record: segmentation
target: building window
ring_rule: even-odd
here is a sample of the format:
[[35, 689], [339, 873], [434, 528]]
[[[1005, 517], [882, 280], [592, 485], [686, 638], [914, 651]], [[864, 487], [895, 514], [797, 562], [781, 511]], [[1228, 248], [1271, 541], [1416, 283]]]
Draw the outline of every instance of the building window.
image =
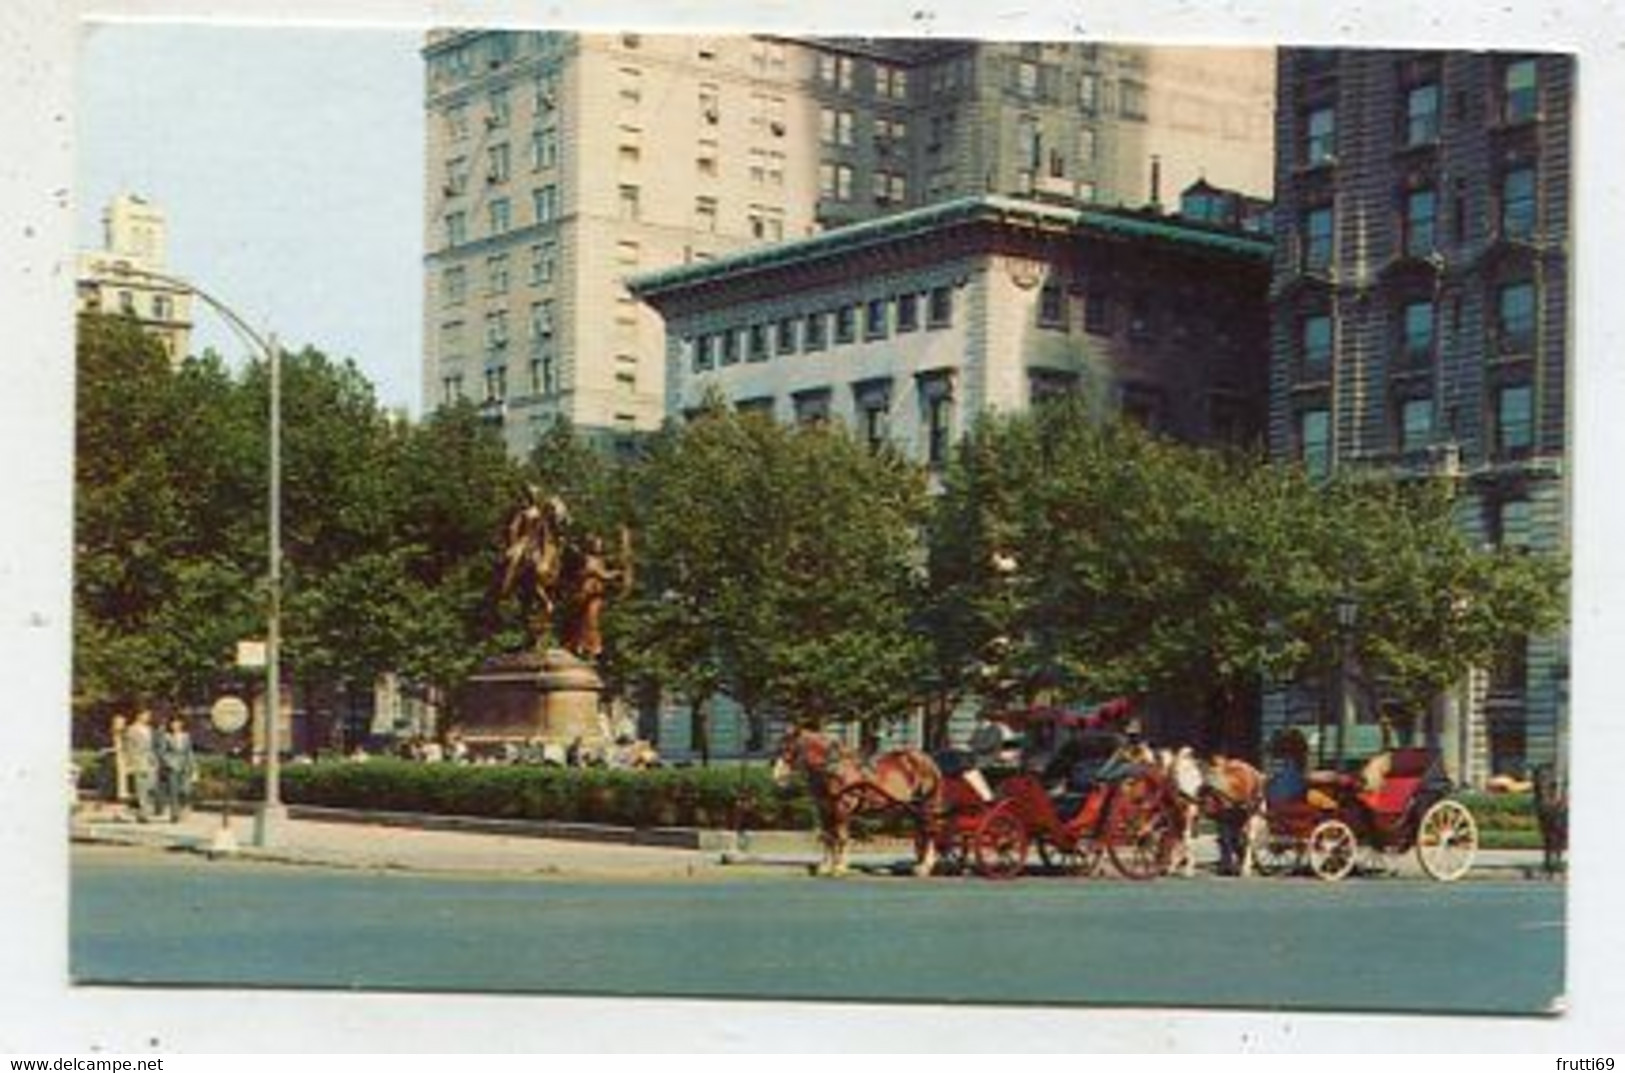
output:
[[1400, 427], [1400, 450], [1407, 454], [1421, 451], [1431, 445], [1433, 439], [1434, 407], [1431, 397], [1406, 398], [1401, 404]]
[[1529, 499], [1520, 496], [1500, 500], [1494, 506], [1495, 514], [1492, 520], [1492, 533], [1495, 541], [1500, 547], [1515, 548], [1530, 548], [1533, 544], [1533, 518], [1532, 505]]
[[1099, 92], [1099, 75], [1090, 71], [1081, 75], [1079, 86], [1079, 104], [1082, 110], [1089, 113], [1093, 113], [1098, 110]]
[[1304, 121], [1304, 138], [1302, 163], [1309, 168], [1334, 162], [1336, 145], [1335, 110], [1330, 106], [1309, 110]]
[[557, 75], [553, 72], [543, 72], [536, 77], [534, 84], [535, 110], [539, 116], [551, 115], [557, 107]]
[[442, 272], [442, 301], [445, 306], [457, 306], [463, 304], [466, 297], [467, 283], [466, 268], [460, 264], [444, 268]]
[[507, 312], [503, 310], [494, 310], [485, 314], [485, 341], [487, 350], [492, 352], [504, 349], [509, 341]]
[[781, 241], [784, 233], [784, 214], [781, 208], [757, 205], [752, 205], [749, 210], [748, 222], [752, 236], [757, 239], [769, 241]]
[[1500, 225], [1502, 237], [1510, 239], [1528, 239], [1534, 234], [1536, 221], [1536, 192], [1534, 167], [1526, 165], [1512, 169], [1504, 174], [1501, 185], [1501, 212]]
[[854, 113], [850, 111], [825, 108], [820, 111], [820, 131], [821, 141], [824, 145], [837, 146], [852, 146], [854, 142]]
[[897, 296], [896, 329], [898, 333], [912, 332], [918, 329], [919, 323], [918, 294], [909, 293]]
[[489, 202], [488, 207], [489, 229], [490, 234], [497, 235], [506, 233], [511, 226], [511, 206], [508, 198], [497, 198]]
[[819, 312], [806, 315], [804, 322], [804, 346], [807, 351], [816, 351], [824, 349], [826, 345], [826, 314]]
[[510, 152], [508, 143], [495, 144], [487, 148], [488, 161], [487, 182], [491, 184], [497, 184], [506, 182], [510, 175]]
[[1404, 203], [1405, 252], [1412, 257], [1425, 257], [1436, 249], [1437, 193], [1431, 187], [1406, 192]]
[[1119, 407], [1123, 418], [1149, 431], [1155, 431], [1163, 427], [1166, 408], [1165, 396], [1160, 389], [1148, 385], [1131, 383], [1123, 385]]
[[737, 364], [739, 360], [739, 335], [738, 331], [730, 329], [719, 334], [721, 344], [720, 365], [727, 366]]
[[1301, 412], [1299, 416], [1299, 457], [1308, 476], [1315, 478], [1325, 477], [1330, 471], [1330, 414], [1326, 409], [1312, 409]]
[[618, 199], [618, 209], [620, 218], [627, 220], [638, 220], [640, 216], [640, 188], [635, 185], [623, 185], [619, 186]]
[[1406, 94], [1406, 111], [1405, 144], [1409, 146], [1431, 144], [1439, 140], [1440, 92], [1438, 84], [1430, 82], [1411, 87]]
[[903, 174], [884, 171], [876, 171], [873, 176], [873, 192], [875, 202], [879, 205], [903, 204], [906, 199], [906, 178]]
[[716, 358], [715, 351], [715, 336], [703, 334], [695, 338], [693, 350], [693, 371], [697, 373], [707, 371], [714, 367]]
[[533, 131], [531, 144], [532, 170], [539, 170], [555, 167], [558, 162], [558, 134], [556, 128], [548, 127]]
[[881, 97], [892, 100], [903, 101], [907, 99], [908, 73], [906, 69], [883, 64], [875, 64], [876, 93]]
[[871, 452], [879, 452], [889, 442], [890, 434], [889, 409], [889, 400], [885, 392], [873, 392], [861, 396], [858, 401], [858, 409], [860, 433], [865, 444]]
[[490, 402], [500, 402], [505, 400], [507, 392], [507, 374], [506, 367], [498, 365], [486, 368], [484, 373], [485, 387], [485, 401]]
[[763, 362], [769, 358], [767, 326], [760, 324], [753, 324], [747, 330], [747, 360], [751, 362]]
[[793, 355], [797, 350], [797, 323], [795, 318], [783, 318], [777, 322], [775, 344], [775, 351], [778, 356]]
[[847, 201], [851, 199], [853, 172], [852, 166], [843, 164], [822, 163], [820, 167], [820, 197], [830, 200]]
[[953, 295], [950, 287], [936, 287], [929, 292], [928, 307], [928, 327], [941, 328], [950, 326], [952, 322], [953, 308]]
[[532, 303], [530, 310], [530, 325], [532, 339], [537, 341], [551, 339], [555, 329], [554, 304], [550, 299]]
[[813, 425], [826, 423], [830, 416], [831, 391], [827, 388], [796, 393], [792, 398], [796, 422], [801, 425]]
[[854, 342], [856, 335], [857, 307], [853, 305], [843, 305], [835, 310], [835, 325], [834, 340], [836, 344], [849, 344]]
[[1034, 62], [1022, 61], [1017, 64], [1016, 71], [1016, 90], [1022, 97], [1033, 98], [1037, 96], [1039, 91], [1039, 66]]
[[700, 231], [714, 233], [718, 230], [718, 203], [716, 198], [703, 196], [695, 199], [695, 228]]
[[1329, 368], [1332, 350], [1332, 321], [1330, 315], [1319, 313], [1304, 317], [1301, 324], [1301, 347], [1302, 367], [1306, 373], [1316, 376], [1324, 376]]
[[1413, 301], [1405, 304], [1402, 309], [1401, 350], [1403, 358], [1410, 362], [1426, 362], [1432, 359], [1435, 342], [1435, 308], [1432, 301]]
[[463, 383], [463, 377], [460, 373], [442, 377], [443, 402], [448, 406], [452, 405], [464, 398]]
[[460, 156], [448, 161], [446, 167], [446, 178], [443, 191], [447, 197], [458, 196], [465, 192], [467, 188], [469, 173], [468, 158]]
[[1538, 87], [1536, 62], [1532, 57], [1508, 62], [1503, 69], [1501, 111], [1501, 119], [1507, 123], [1517, 123], [1535, 118], [1537, 113]]
[[449, 107], [445, 114], [446, 133], [448, 141], [455, 142], [466, 140], [469, 135], [468, 109], [466, 104], [458, 104]]
[[1085, 302], [1085, 330], [1093, 334], [1109, 334], [1111, 330], [1110, 305], [1107, 295], [1097, 291], [1092, 291], [1087, 294]]
[[852, 90], [854, 64], [852, 58], [825, 53], [818, 56], [818, 79], [823, 84], [847, 92]]
[[1143, 338], [1154, 334], [1153, 311], [1149, 296], [1143, 292], [1133, 294], [1130, 302], [1129, 325], [1129, 332], [1132, 337]]
[[887, 336], [889, 329], [889, 301], [885, 299], [872, 299], [865, 304], [864, 333], [866, 339], [881, 339]]
[[444, 218], [446, 242], [447, 246], [457, 246], [467, 242], [467, 227], [466, 214], [461, 211], [449, 213]]
[[536, 223], [541, 224], [553, 223], [557, 218], [558, 210], [557, 186], [550, 184], [534, 190], [532, 194], [534, 215]]
[[530, 362], [530, 383], [532, 395], [551, 396], [556, 391], [554, 359], [551, 353], [544, 351], [535, 355]]
[[451, 321], [442, 324], [440, 328], [440, 351], [442, 359], [453, 359], [461, 356], [463, 349], [463, 321]]
[[1039, 324], [1044, 327], [1066, 330], [1068, 326], [1065, 290], [1058, 284], [1052, 283], [1044, 286], [1040, 293], [1038, 313]]
[[531, 284], [544, 284], [552, 281], [556, 271], [557, 249], [555, 242], [544, 242], [531, 246]]
[[1500, 353], [1528, 353], [1533, 347], [1535, 327], [1535, 287], [1530, 281], [1519, 281], [1502, 285], [1498, 290], [1496, 318], [1497, 346]]
[[1333, 250], [1333, 212], [1329, 206], [1308, 210], [1303, 219], [1302, 266], [1305, 271], [1326, 271], [1331, 265]]
[[1147, 96], [1146, 87], [1140, 83], [1124, 80], [1119, 87], [1119, 96], [1120, 112], [1123, 118], [1135, 120], [1145, 120], [1147, 116], [1146, 100]]
[[1097, 135], [1095, 130], [1091, 128], [1080, 128], [1078, 135], [1078, 158], [1080, 167], [1086, 167], [1094, 163], [1097, 153]]
[[623, 107], [637, 107], [642, 101], [642, 70], [628, 67], [619, 69], [619, 79], [618, 94], [620, 102]]
[[1530, 384], [1524, 383], [1499, 387], [1496, 397], [1496, 430], [1495, 443], [1499, 452], [1505, 454], [1517, 454], [1527, 452], [1533, 444], [1534, 432], [1533, 390]]
[[486, 259], [487, 293], [491, 295], [501, 295], [507, 293], [510, 284], [509, 257], [506, 253], [491, 255]]
[[488, 112], [486, 121], [488, 128], [495, 129], [508, 127], [511, 117], [511, 105], [509, 91], [505, 88], [491, 91], [488, 97]]
[[924, 422], [927, 434], [927, 461], [930, 466], [938, 468], [947, 465], [952, 442], [953, 398], [945, 383], [928, 385], [924, 400]]

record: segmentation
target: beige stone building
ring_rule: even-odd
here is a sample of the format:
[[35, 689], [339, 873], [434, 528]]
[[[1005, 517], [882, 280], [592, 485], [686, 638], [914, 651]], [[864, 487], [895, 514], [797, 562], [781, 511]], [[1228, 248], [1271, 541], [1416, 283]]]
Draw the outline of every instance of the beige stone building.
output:
[[439, 31], [426, 44], [427, 155], [424, 406], [471, 398], [503, 425], [510, 449], [521, 454], [556, 417], [610, 438], [656, 427], [666, 414], [665, 341], [661, 320], [627, 291], [626, 278], [972, 194], [1032, 194], [1110, 205], [1141, 205], [1202, 176], [1249, 193], [1269, 193], [1274, 63], [1268, 50], [1151, 49], [1101, 45]]
[[80, 253], [77, 269], [78, 311], [120, 314], [135, 318], [162, 343], [172, 362], [178, 364], [190, 353], [192, 291], [184, 286], [141, 275], [145, 272], [166, 273], [166, 229], [163, 211], [136, 195], [122, 194], [114, 198], [103, 213], [104, 249]]

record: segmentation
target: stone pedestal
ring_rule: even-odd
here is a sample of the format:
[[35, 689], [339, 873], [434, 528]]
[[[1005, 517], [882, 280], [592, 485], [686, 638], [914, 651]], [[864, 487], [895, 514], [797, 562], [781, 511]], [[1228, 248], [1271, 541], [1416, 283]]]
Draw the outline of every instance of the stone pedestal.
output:
[[471, 745], [539, 741], [564, 748], [579, 739], [584, 746], [601, 746], [606, 742], [599, 712], [599, 699], [604, 685], [594, 666], [559, 648], [542, 653], [523, 653], [492, 659], [468, 680], [458, 696], [458, 719], [463, 739]]

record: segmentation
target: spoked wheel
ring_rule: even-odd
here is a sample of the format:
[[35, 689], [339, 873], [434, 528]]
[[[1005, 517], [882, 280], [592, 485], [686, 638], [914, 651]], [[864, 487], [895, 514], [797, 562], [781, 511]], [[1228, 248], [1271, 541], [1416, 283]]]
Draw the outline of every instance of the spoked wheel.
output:
[[1303, 869], [1305, 862], [1305, 846], [1302, 840], [1288, 836], [1271, 833], [1254, 848], [1254, 867], [1259, 874], [1269, 876], [1297, 873]]
[[1124, 785], [1114, 803], [1107, 824], [1107, 849], [1115, 868], [1128, 880], [1147, 880], [1166, 874], [1181, 834], [1181, 825], [1172, 809], [1167, 807], [1152, 787]]
[[1004, 879], [1014, 878], [1024, 871], [1028, 847], [1028, 836], [1025, 826], [1015, 814], [1002, 810], [993, 810], [979, 825], [971, 841], [973, 860], [977, 873], [987, 878]]
[[1069, 876], [1080, 877], [1092, 876], [1098, 873], [1103, 862], [1104, 852], [1100, 844], [1081, 837], [1073, 847], [1063, 848], [1041, 837], [1036, 841], [1039, 859], [1048, 871]]
[[1433, 879], [1444, 882], [1454, 881], [1464, 875], [1472, 867], [1478, 847], [1478, 829], [1472, 813], [1460, 802], [1447, 799], [1434, 803], [1423, 815], [1417, 829], [1416, 850], [1421, 867]]
[[1353, 831], [1348, 824], [1340, 820], [1333, 819], [1321, 822], [1310, 833], [1307, 849], [1307, 855], [1311, 869], [1321, 879], [1329, 881], [1341, 880], [1353, 870], [1359, 846]]

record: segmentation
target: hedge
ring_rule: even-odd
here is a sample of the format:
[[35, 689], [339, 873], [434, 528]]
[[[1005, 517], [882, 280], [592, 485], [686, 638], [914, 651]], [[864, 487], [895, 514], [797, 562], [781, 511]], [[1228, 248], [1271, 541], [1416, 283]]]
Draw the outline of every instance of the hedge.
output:
[[[595, 823], [642, 828], [667, 826], [758, 829], [812, 829], [814, 813], [803, 787], [781, 792], [763, 767], [726, 765], [710, 768], [666, 768], [644, 771], [557, 768], [526, 765], [499, 766], [432, 764], [376, 757], [364, 763], [338, 761], [284, 765], [281, 770], [281, 797], [291, 804], [511, 819]], [[1463, 793], [1458, 798], [1473, 812], [1489, 846], [1539, 846], [1538, 827], [1531, 794]], [[257, 800], [263, 793], [262, 773], [241, 760], [206, 755], [200, 759], [199, 802]], [[74, 757], [81, 764], [81, 787], [92, 791], [96, 787], [95, 754]], [[901, 830], [901, 822], [884, 825]]]

